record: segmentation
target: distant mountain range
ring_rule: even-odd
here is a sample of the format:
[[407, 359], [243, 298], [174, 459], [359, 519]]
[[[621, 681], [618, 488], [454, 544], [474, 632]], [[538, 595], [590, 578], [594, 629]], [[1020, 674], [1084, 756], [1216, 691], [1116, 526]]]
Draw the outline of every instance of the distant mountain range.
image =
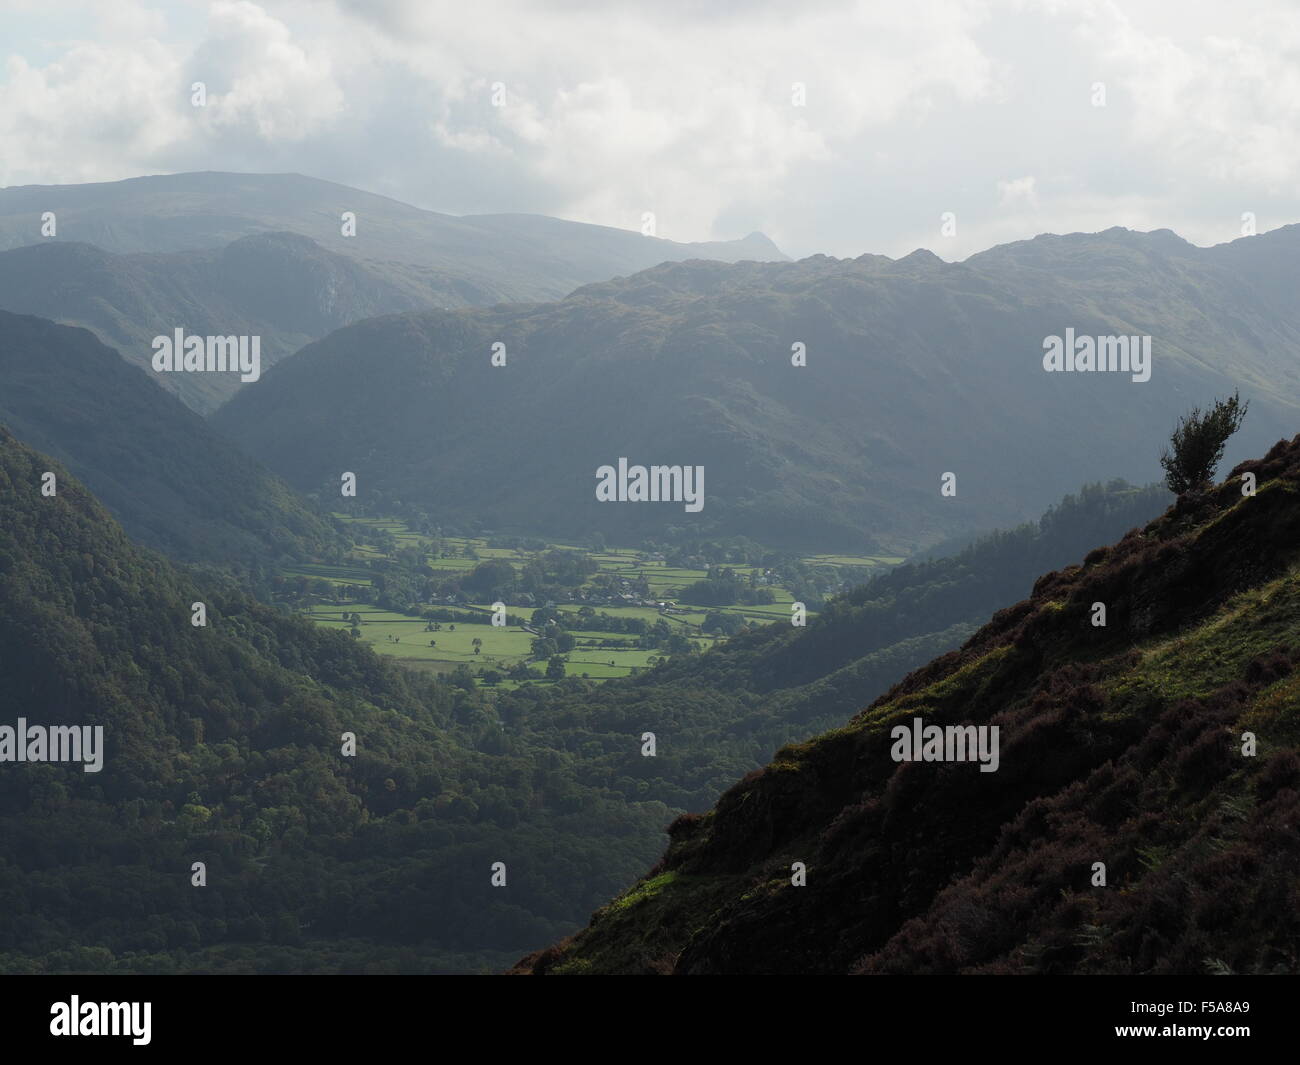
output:
[[[35, 314], [91, 328], [132, 362], [146, 363], [151, 338], [179, 327], [201, 335], [260, 331], [267, 364], [342, 325], [367, 317], [401, 311], [555, 299], [586, 283], [638, 271], [661, 262], [692, 258], [782, 260], [784, 255], [760, 233], [735, 241], [690, 244], [643, 236], [635, 232], [532, 215], [450, 216], [416, 208], [385, 197], [299, 175], [204, 173], [142, 177], [111, 183], [0, 188], [0, 276], [0, 309]], [[198, 411], [209, 411], [233, 393], [231, 381], [184, 375], [165, 381]], [[42, 237], [42, 215], [54, 213], [55, 237]], [[344, 211], [355, 215], [355, 236], [342, 235]]]
[[[301, 489], [336, 495], [342, 472], [358, 473], [360, 498], [423, 507], [438, 516], [569, 537], [599, 529], [616, 543], [670, 535], [673, 526], [805, 548], [877, 550], [908, 554], [937, 542], [1026, 519], [1080, 483], [1119, 476], [1141, 483], [1159, 478], [1158, 455], [1178, 415], [1239, 387], [1252, 409], [1228, 459], [1265, 448], [1300, 423], [1300, 305], [1285, 292], [1300, 263], [1300, 226], [1214, 248], [1198, 249], [1166, 231], [1038, 237], [950, 264], [922, 251], [896, 261], [869, 255], [850, 261], [818, 256], [792, 263], [671, 263], [578, 290], [556, 303], [402, 314], [348, 326], [292, 355], [216, 413], [213, 423]], [[694, 514], [679, 504], [598, 502], [597, 469], [627, 462], [705, 467], [705, 506]], [[1149, 381], [1136, 372], [1046, 372], [1046, 338], [1117, 336], [1150, 343]], [[955, 474], [955, 495], [941, 493], [946, 473]], [[800, 344], [808, 364], [791, 365]]]

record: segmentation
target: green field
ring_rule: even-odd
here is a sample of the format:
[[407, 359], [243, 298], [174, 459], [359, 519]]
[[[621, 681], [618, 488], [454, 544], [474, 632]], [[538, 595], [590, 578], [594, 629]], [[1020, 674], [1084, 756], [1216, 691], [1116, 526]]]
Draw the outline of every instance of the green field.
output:
[[[449, 672], [462, 665], [504, 671], [528, 659], [534, 634], [516, 625], [500, 628], [485, 624], [440, 622], [439, 632], [426, 631], [426, 620], [348, 600], [345, 586], [370, 587], [374, 573], [367, 564], [385, 561], [388, 556], [366, 538], [391, 536], [397, 549], [420, 548], [435, 539], [412, 531], [400, 520], [335, 514], [353, 528], [359, 542], [346, 565], [300, 564], [281, 570], [285, 595], [292, 598], [297, 609], [320, 625], [348, 630], [352, 626], [341, 618], [344, 613], [360, 615], [360, 638], [378, 652], [413, 668]], [[601, 573], [631, 580], [644, 578], [651, 599], [674, 607], [670, 613], [645, 605], [595, 605], [595, 611], [615, 617], [638, 618], [652, 624], [661, 619], [703, 649], [719, 638], [699, 631], [709, 612], [740, 616], [752, 625], [789, 621], [793, 596], [783, 586], [767, 585], [775, 600], [773, 604], [675, 608], [674, 593], [708, 576], [707, 570], [672, 567], [632, 549], [610, 548], [589, 554]], [[604, 679], [627, 676], [660, 656], [660, 651], [637, 649], [635, 634], [574, 631], [576, 646], [567, 653], [567, 675]], [[520, 570], [537, 552], [489, 546], [484, 538], [440, 537], [437, 551], [425, 551], [425, 566], [448, 577], [468, 571], [487, 559], [505, 559]], [[802, 560], [809, 565], [859, 570], [896, 565], [901, 558], [818, 554]], [[535, 606], [507, 603], [509, 614], [529, 618]], [[491, 604], [459, 604], [454, 610], [490, 613]], [[729, 566], [740, 578], [749, 578], [755, 567], [739, 564]], [[577, 614], [581, 604], [559, 603], [556, 608], [563, 614]], [[619, 648], [590, 646], [604, 639], [627, 644]], [[541, 681], [545, 663], [533, 662], [530, 667]], [[576, 544], [550, 543], [547, 548], [580, 548]], [[503, 680], [501, 687], [514, 687], [518, 682]], [[482, 641], [477, 653], [472, 641], [476, 638]]]
[[809, 563], [818, 563], [839, 566], [870, 567], [884, 565], [891, 566], [903, 563], [905, 559], [900, 556], [860, 556], [838, 555], [815, 555], [804, 558]]
[[[451, 668], [462, 663], [473, 665], [510, 664], [527, 656], [533, 636], [519, 628], [497, 628], [490, 625], [457, 624], [453, 632], [447, 623], [441, 623], [441, 631], [427, 632], [424, 620], [365, 606], [339, 608], [331, 605], [317, 605], [306, 612], [317, 623], [346, 630], [351, 627], [340, 619], [340, 612], [357, 613], [361, 618], [361, 639], [371, 644], [380, 653], [399, 657], [444, 662]], [[483, 640], [480, 653], [475, 653], [472, 642], [476, 638]]]
[[[319, 604], [304, 612], [320, 625], [347, 630], [352, 626], [342, 620], [341, 613], [361, 615], [360, 639], [370, 644], [377, 653], [447, 671], [461, 664], [503, 671], [528, 657], [534, 635], [521, 628], [461, 623], [442, 623], [439, 632], [425, 631], [426, 621], [368, 606], [340, 606]], [[570, 675], [588, 674], [593, 680], [630, 675], [633, 667], [645, 667], [657, 651], [585, 647], [585, 643], [604, 639], [632, 641], [636, 638], [630, 634], [587, 632], [575, 634], [577, 646], [567, 654]], [[529, 613], [531, 607], [509, 607], [511, 613]], [[472, 642], [477, 638], [483, 641], [477, 654]], [[479, 608], [489, 614], [490, 606], [482, 603]], [[540, 678], [544, 664], [535, 665]], [[701, 642], [712, 642], [706, 635]]]

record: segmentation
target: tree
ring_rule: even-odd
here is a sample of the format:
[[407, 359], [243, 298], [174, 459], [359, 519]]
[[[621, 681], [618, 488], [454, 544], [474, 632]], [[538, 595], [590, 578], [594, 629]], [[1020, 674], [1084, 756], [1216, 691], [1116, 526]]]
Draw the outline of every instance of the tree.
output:
[[557, 654], [550, 657], [548, 662], [545, 675], [549, 679], [554, 680], [563, 679], [565, 675], [565, 659], [561, 656]]
[[745, 623], [743, 617], [735, 614], [725, 613], [718, 611], [710, 611], [701, 626], [701, 631], [705, 633], [720, 633], [724, 635], [733, 635], [741, 629]]
[[461, 579], [461, 588], [471, 594], [487, 598], [512, 593], [516, 580], [516, 574], [513, 566], [505, 559], [490, 559], [479, 564], [468, 574]]
[[476, 655], [481, 653], [482, 642], [483, 642], [481, 638], [475, 637], [472, 641], [473, 650]]
[[1226, 441], [1241, 427], [1248, 405], [1240, 400], [1237, 392], [1226, 400], [1216, 400], [1210, 411], [1202, 412], [1198, 406], [1181, 420], [1171, 436], [1172, 451], [1162, 452], [1160, 462], [1166, 473], [1166, 484], [1171, 491], [1180, 496], [1190, 491], [1200, 491], [1209, 486], [1224, 452]]

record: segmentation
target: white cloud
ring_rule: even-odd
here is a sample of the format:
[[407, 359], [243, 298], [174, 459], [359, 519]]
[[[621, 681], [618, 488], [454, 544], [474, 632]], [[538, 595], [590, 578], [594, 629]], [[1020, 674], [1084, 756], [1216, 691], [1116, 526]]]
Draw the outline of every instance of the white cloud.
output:
[[135, 174], [140, 166], [186, 132], [176, 108], [168, 105], [167, 96], [175, 83], [176, 63], [165, 47], [154, 39], [143, 39], [128, 50], [80, 41], [69, 46], [58, 61], [37, 69], [18, 56], [10, 56], [5, 65], [5, 78], [0, 87], [0, 142], [6, 146], [0, 157], [4, 183], [76, 182]]
[[331, 135], [330, 126], [343, 114], [344, 90], [333, 80], [327, 46], [308, 51], [294, 39], [288, 27], [248, 0], [221, 0], [213, 4], [204, 40], [186, 65], [194, 81], [204, 81], [208, 91], [208, 104], [195, 112], [211, 127], [229, 136], [232, 131], [245, 131], [248, 135], [270, 141], [300, 141], [315, 133]]
[[1015, 179], [997, 181], [1000, 200], [1000, 204], [1004, 206], [1014, 206], [1022, 204], [1032, 208], [1038, 206], [1038, 202], [1035, 177], [1031, 175]]
[[[82, 33], [40, 35], [40, 7], [26, 4], [0, 86], [0, 183], [102, 180], [176, 169], [300, 170], [452, 212], [537, 211], [634, 229], [644, 210], [655, 211], [662, 236], [705, 240], [763, 229], [794, 253], [903, 253], [920, 244], [957, 259], [994, 240], [1030, 236], [1044, 228], [1170, 227], [1201, 243], [1235, 237], [1241, 210], [1257, 210], [1263, 228], [1299, 219], [1300, 13], [1288, 0], [1240, 0], [1228, 11], [1208, 0], [914, 0], [904, 5], [820, 2], [700, 6], [672, 0], [614, 5], [514, 0], [275, 0], [153, 5], [126, 1], [86, 7]], [[192, 80], [208, 83], [209, 107], [189, 107]], [[941, 213], [960, 217], [957, 238], [938, 238]], [[1106, 107], [1091, 106], [1091, 85], [1107, 84]], [[490, 104], [494, 82], [506, 83], [507, 106]], [[806, 85], [806, 107], [792, 105], [793, 82]]]

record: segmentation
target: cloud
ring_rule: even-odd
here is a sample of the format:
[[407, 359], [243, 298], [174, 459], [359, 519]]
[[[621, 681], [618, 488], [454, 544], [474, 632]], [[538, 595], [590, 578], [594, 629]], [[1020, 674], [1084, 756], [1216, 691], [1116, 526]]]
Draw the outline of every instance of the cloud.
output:
[[212, 4], [206, 37], [186, 64], [192, 83], [203, 82], [207, 90], [207, 103], [198, 113], [208, 132], [227, 137], [240, 135], [266, 141], [299, 142], [313, 135], [329, 136], [344, 112], [344, 90], [333, 79], [328, 48], [306, 49], [294, 40], [290, 28], [248, 0], [223, 1]]
[[[1258, 212], [1262, 229], [1297, 220], [1294, 196], [1300, 172], [1300, 15], [1287, 0], [1241, 0], [1228, 12], [1206, 0], [915, 0], [906, 4], [637, 2], [617, 5], [513, 0], [276, 0], [150, 5], [123, 0], [84, 8], [83, 32], [40, 34], [41, 8], [26, 6], [0, 82], [0, 183], [110, 180], [141, 173], [190, 169], [298, 170], [454, 213], [530, 211], [631, 228], [653, 210], [660, 235], [689, 240], [734, 237], [761, 228], [794, 254], [902, 254], [919, 245], [958, 259], [995, 240], [1032, 236], [1042, 228], [1170, 227], [1201, 243], [1234, 238], [1243, 209]], [[189, 106], [193, 81], [207, 84], [208, 107]], [[939, 235], [944, 211], [960, 218], [955, 237]], [[1093, 105], [1097, 82], [1106, 85], [1105, 107]]]
[[1038, 203], [1036, 188], [1036, 179], [1032, 175], [1015, 179], [998, 181], [999, 201], [1002, 206], [1015, 206], [1021, 204], [1031, 207], [1037, 207]]

